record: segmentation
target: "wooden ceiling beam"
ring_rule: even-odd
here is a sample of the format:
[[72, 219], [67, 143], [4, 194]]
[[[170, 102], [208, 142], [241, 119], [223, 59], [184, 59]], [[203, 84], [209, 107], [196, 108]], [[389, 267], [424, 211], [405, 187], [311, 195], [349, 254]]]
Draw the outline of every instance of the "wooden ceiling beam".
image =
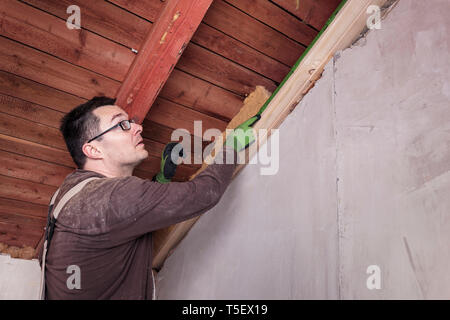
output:
[[159, 17], [152, 27], [137, 55], [116, 95], [117, 99], [116, 104], [123, 108], [131, 117], [135, 117], [140, 124], [145, 117], [169, 76], [180, 57], [199, 25], [211, 4], [212, 0], [171, 0], [166, 3], [161, 12]]

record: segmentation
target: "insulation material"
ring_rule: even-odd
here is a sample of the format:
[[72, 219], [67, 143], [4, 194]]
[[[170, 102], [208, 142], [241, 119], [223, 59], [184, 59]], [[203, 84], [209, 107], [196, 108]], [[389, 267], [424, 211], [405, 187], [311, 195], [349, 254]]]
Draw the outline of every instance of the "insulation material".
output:
[[234, 129], [243, 122], [247, 120], [251, 117], [258, 113], [260, 109], [269, 98], [272, 94], [262, 86], [256, 86], [255, 90], [247, 96], [243, 103], [242, 107], [236, 116], [233, 117], [233, 118], [227, 126], [227, 129]]
[[25, 245], [21, 248], [14, 246], [8, 246], [7, 244], [1, 243], [0, 244], [0, 253], [7, 254], [11, 256], [13, 258], [17, 258], [30, 260], [31, 259], [35, 256], [36, 250], [33, 248]]
[[[257, 114], [266, 101], [270, 98], [271, 94], [269, 91], [262, 86], [256, 86], [255, 90], [246, 97], [240, 110], [227, 125], [226, 129], [233, 129], [250, 118]], [[202, 166], [190, 179], [194, 178], [208, 166], [208, 164], [204, 162]], [[222, 140], [218, 139], [220, 146], [220, 141], [224, 141], [226, 136], [226, 130], [222, 134]], [[214, 149], [211, 155], [214, 156]]]

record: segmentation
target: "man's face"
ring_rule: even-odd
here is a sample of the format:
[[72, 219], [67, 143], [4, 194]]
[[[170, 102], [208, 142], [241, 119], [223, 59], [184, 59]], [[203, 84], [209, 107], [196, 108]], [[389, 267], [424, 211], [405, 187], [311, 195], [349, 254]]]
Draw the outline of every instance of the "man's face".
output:
[[[103, 157], [108, 164], [116, 166], [130, 166], [134, 167], [148, 157], [148, 153], [143, 142], [141, 135], [142, 130], [142, 126], [132, 122], [130, 130], [124, 130], [119, 126], [101, 136], [102, 137], [101, 141], [95, 140], [90, 143], [96, 143], [97, 147], [101, 149]], [[103, 106], [96, 109], [92, 112], [100, 119], [100, 129], [99, 133], [103, 132], [115, 125], [124, 120], [129, 120], [128, 114], [122, 109], [115, 105], [111, 105], [107, 106]]]

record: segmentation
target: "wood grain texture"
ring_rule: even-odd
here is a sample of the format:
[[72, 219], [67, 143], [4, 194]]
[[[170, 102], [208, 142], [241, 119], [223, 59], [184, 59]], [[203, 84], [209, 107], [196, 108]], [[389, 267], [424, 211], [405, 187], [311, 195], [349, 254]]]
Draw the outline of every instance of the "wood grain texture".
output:
[[150, 0], [108, 0], [108, 1], [117, 5], [123, 8], [132, 12], [137, 15], [145, 18], [152, 22], [155, 22], [162, 10], [164, 5], [164, 1]]
[[17, 98], [6, 95], [0, 93], [0, 110], [5, 113], [14, 116], [32, 121], [38, 123], [46, 125], [58, 129], [60, 124], [61, 118], [63, 117], [64, 113], [30, 102]]
[[296, 16], [302, 20], [307, 24], [311, 25], [319, 31], [333, 12], [338, 6], [341, 2], [341, 0], [302, 0], [298, 1], [290, 0], [270, 0]]
[[0, 112], [0, 133], [6, 135], [22, 139], [41, 144], [62, 150], [66, 150], [66, 145], [61, 134], [58, 129], [44, 125], [28, 120], [13, 116]]
[[218, 87], [208, 82], [188, 74], [175, 68], [162, 90], [160, 96], [176, 103], [193, 108], [198, 111], [218, 118], [226, 121], [232, 118], [239, 110], [242, 104], [242, 97], [231, 92]]
[[26, 4], [13, 0], [4, 0], [0, 9], [1, 35], [17, 41], [50, 54], [78, 66], [80, 66], [119, 81], [123, 80], [129, 67], [134, 59], [135, 55], [130, 49], [84, 29], [74, 30], [68, 29], [66, 25], [66, 21], [44, 12]]
[[51, 163], [63, 165], [68, 167], [75, 168], [75, 165], [68, 151], [44, 145], [40, 143], [33, 142], [23, 139], [14, 137], [0, 133], [0, 150], [6, 151], [29, 157], [34, 159], [41, 160]]
[[215, 118], [185, 107], [163, 98], [158, 98], [148, 113], [147, 118], [166, 126], [176, 129], [181, 128], [187, 129], [194, 136], [194, 121], [201, 121], [202, 129], [202, 135], [205, 130], [217, 128], [222, 131], [227, 126], [227, 122], [219, 120]]
[[260, 75], [251, 70], [247, 69], [193, 43], [190, 43], [186, 49], [177, 66], [177, 68], [195, 76], [206, 80], [239, 95], [244, 96], [250, 93], [257, 85], [261, 85], [273, 91], [276, 87], [275, 82]]
[[231, 37], [220, 31], [202, 23], [197, 30], [192, 39], [192, 42], [208, 49], [228, 59], [260, 74], [276, 82], [281, 82], [290, 69], [285, 65], [274, 59], [263, 54], [249, 46]]
[[117, 93], [117, 104], [129, 113], [131, 117], [136, 117], [140, 124], [158, 95], [195, 31], [200, 23], [212, 0], [198, 0], [194, 1], [184, 0], [174, 0], [166, 3], [158, 19], [151, 29], [140, 49], [138, 54], [130, 68], [127, 75]]
[[[103, 37], [124, 45], [130, 48], [139, 49], [147, 33], [151, 27], [151, 23], [107, 1], [62, 0], [22, 0], [25, 2], [62, 19], [65, 20], [70, 16], [66, 12], [67, 7], [71, 5], [75, 5], [79, 6], [82, 13], [82, 28], [95, 33]], [[140, 1], [135, 2], [140, 4]]]
[[76, 106], [85, 102], [87, 100], [76, 96], [39, 83], [4, 71], [0, 71], [0, 93], [14, 97], [56, 110], [63, 112], [68, 112]]
[[32, 203], [42, 205], [48, 205], [50, 199], [53, 194], [57, 189], [57, 187], [24, 180], [19, 179], [0, 175], [0, 185], [2, 186], [0, 189], [0, 197], [3, 198], [13, 199]]
[[[317, 35], [317, 31], [268, 0], [254, 0], [250, 1], [234, 0], [224, 0], [228, 3], [243, 11], [251, 16], [268, 25], [294, 40], [307, 47], [315, 37]], [[291, 0], [292, 3], [296, 2]]]
[[243, 12], [236, 8], [221, 0], [215, 0], [203, 21], [210, 26], [223, 32], [261, 52], [291, 67], [304, 51], [305, 47], [288, 38], [281, 33], [262, 23], [255, 19], [251, 18]]
[[36, 220], [36, 223], [32, 224], [23, 224], [22, 220], [16, 221], [11, 223], [10, 221], [6, 222], [4, 220], [0, 220], [0, 243], [4, 243], [8, 245], [13, 246], [22, 247], [23, 245], [35, 248], [38, 243], [44, 232], [45, 224], [45, 220], [41, 219], [42, 220]]
[[[0, 37], [0, 69], [7, 72], [17, 75], [83, 98], [89, 99], [99, 95], [114, 96], [120, 84], [119, 82], [61, 60], [48, 54], [44, 53], [3, 37]], [[46, 73], [41, 71], [46, 69]]]
[[[39, 160], [13, 153], [0, 150], [0, 162], [3, 164], [0, 167], [0, 174], [2, 175], [39, 183], [57, 187], [63, 182], [64, 178], [72, 172], [73, 168], [68, 167], [46, 162], [46, 161]], [[39, 171], [35, 169], [39, 167]]]
[[48, 205], [40, 205], [22, 201], [4, 198], [0, 198], [0, 213], [6, 214], [8, 213], [12, 213], [24, 216], [30, 216], [45, 219], [47, 218], [48, 210]]
[[164, 144], [170, 141], [173, 130], [172, 128], [168, 127], [147, 119], [144, 119], [143, 123], [142, 124], [143, 128], [142, 135], [145, 138], [147, 138], [160, 143]]

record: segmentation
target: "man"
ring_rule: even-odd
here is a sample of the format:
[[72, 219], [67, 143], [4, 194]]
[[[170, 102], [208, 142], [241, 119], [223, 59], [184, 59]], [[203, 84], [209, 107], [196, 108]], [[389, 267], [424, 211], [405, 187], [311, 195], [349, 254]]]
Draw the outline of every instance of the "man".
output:
[[[56, 222], [46, 258], [46, 299], [152, 299], [154, 288], [152, 269], [152, 232], [197, 216], [212, 208], [219, 200], [230, 182], [236, 164], [213, 164], [190, 182], [169, 182], [175, 170], [164, 170], [173, 163], [164, 154], [160, 173], [155, 181], [141, 179], [132, 175], [134, 168], [148, 156], [141, 138], [142, 126], [132, 121], [124, 110], [114, 104], [116, 100], [105, 97], [96, 97], [75, 108], [62, 119], [61, 130], [70, 153], [78, 168], [66, 177], [55, 200], [55, 205], [75, 184], [92, 177], [100, 178], [87, 183], [62, 209]], [[254, 137], [244, 139], [237, 134], [227, 139], [222, 153], [231, 152], [234, 159], [238, 150], [247, 146]], [[79, 287], [69, 285], [72, 272], [79, 272]], [[251, 131], [250, 127], [256, 120], [245, 123], [244, 131]]]

